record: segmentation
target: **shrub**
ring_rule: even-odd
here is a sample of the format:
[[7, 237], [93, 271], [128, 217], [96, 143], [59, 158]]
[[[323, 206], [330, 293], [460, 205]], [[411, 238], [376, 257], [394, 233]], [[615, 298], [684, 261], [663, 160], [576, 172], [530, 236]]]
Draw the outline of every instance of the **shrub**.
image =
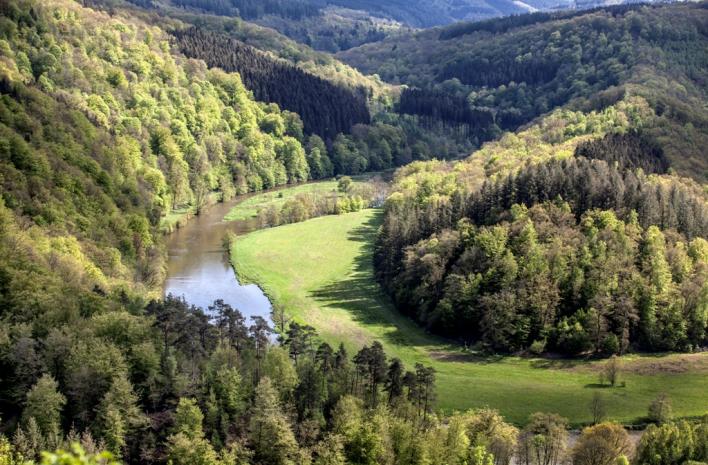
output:
[[659, 424], [663, 424], [672, 419], [672, 407], [670, 399], [665, 393], [662, 393], [649, 405], [648, 416], [649, 421]]

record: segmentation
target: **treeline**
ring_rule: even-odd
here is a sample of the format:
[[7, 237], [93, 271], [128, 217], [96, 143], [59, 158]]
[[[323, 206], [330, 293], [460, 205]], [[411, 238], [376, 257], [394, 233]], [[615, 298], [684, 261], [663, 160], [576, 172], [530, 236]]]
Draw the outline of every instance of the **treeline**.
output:
[[601, 11], [609, 13], [615, 16], [621, 15], [629, 11], [638, 9], [645, 5], [627, 4], [604, 6], [587, 10], [575, 11], [545, 12], [537, 12], [513, 15], [476, 22], [463, 22], [444, 28], [440, 33], [439, 38], [442, 40], [451, 40], [461, 36], [471, 34], [482, 31], [494, 34], [502, 34], [514, 29], [555, 20], [570, 19], [579, 16]]
[[405, 88], [401, 94], [397, 107], [398, 112], [408, 114], [419, 115], [434, 120], [439, 120], [455, 125], [466, 126], [472, 137], [477, 137], [478, 140], [488, 140], [496, 133], [494, 129], [495, 121], [494, 112], [489, 109], [474, 109], [470, 107], [465, 98], [438, 91], [413, 88]]
[[501, 219], [486, 226], [478, 226], [468, 220], [461, 221], [456, 228], [446, 229], [405, 249], [400, 266], [388, 286], [399, 307], [432, 330], [496, 352], [549, 351], [572, 355], [591, 353], [610, 355], [634, 349], [691, 351], [706, 344], [705, 286], [708, 270], [707, 263], [708, 243], [702, 237], [690, 241], [663, 232], [655, 226], [643, 229], [635, 216], [623, 222], [611, 211], [595, 209], [586, 212], [578, 220], [568, 204], [560, 202], [540, 203], [530, 209], [516, 204]]
[[257, 19], [266, 15], [274, 15], [289, 19], [298, 20], [307, 17], [319, 15], [324, 2], [315, 0], [171, 0], [177, 7], [194, 8], [219, 15], [238, 16], [247, 20]]
[[399, 186], [416, 186], [409, 195], [405, 190], [392, 195], [386, 203], [384, 224], [378, 238], [375, 256], [376, 275], [401, 310], [434, 331], [497, 351], [548, 350], [570, 354], [589, 352], [609, 354], [632, 350], [688, 350], [706, 345], [707, 318], [705, 310], [706, 257], [704, 253], [708, 231], [708, 208], [700, 189], [674, 181], [646, 176], [601, 161], [579, 157], [531, 165], [515, 174], [485, 182], [479, 191], [468, 193], [464, 186], [454, 187], [438, 172], [409, 169], [411, 181], [400, 177]]
[[410, 438], [402, 447], [415, 448], [413, 433], [435, 427], [435, 370], [418, 364], [408, 371], [397, 358], [389, 359], [377, 341], [350, 356], [344, 346], [334, 348], [320, 340], [312, 327], [289, 321], [276, 311], [280, 344], [274, 344], [273, 330], [264, 318], [256, 315], [249, 320], [221, 300], [205, 311], [169, 296], [163, 301], [153, 301], [141, 309], [136, 301], [108, 311], [97, 310], [78, 326], [49, 325], [47, 334], [29, 334], [17, 322], [6, 327], [8, 339], [0, 359], [4, 375], [0, 387], [4, 399], [10, 397], [17, 403], [3, 411], [15, 451], [25, 459], [36, 460], [41, 450], [58, 448], [67, 443], [79, 442], [91, 452], [104, 448], [131, 464], [171, 463], [175, 465], [212, 464], [288, 464], [327, 463], [334, 457], [341, 463], [382, 463], [398, 454], [403, 460], [405, 453], [390, 448], [389, 425]]
[[[557, 199], [567, 200], [577, 217], [592, 209], [613, 210], [626, 219], [631, 211], [638, 212], [638, 221], [644, 228], [655, 225], [664, 230], [675, 230], [689, 238], [708, 237], [708, 208], [703, 193], [698, 189], [676, 183], [663, 183], [658, 179], [653, 182], [631, 170], [622, 169], [603, 160], [590, 160], [583, 157], [573, 158], [534, 165], [504, 179], [485, 183], [480, 193], [472, 198], [466, 209], [466, 215], [477, 224], [492, 223], [498, 219], [497, 213], [507, 210], [515, 204], [533, 205]], [[648, 165], [653, 164], [654, 154], [648, 154]], [[623, 159], [631, 163], [633, 158]]]
[[42, 454], [41, 465], [117, 465], [118, 461], [132, 464], [215, 465], [432, 465], [471, 464], [596, 465], [599, 456], [611, 464], [662, 465], [688, 464], [708, 459], [708, 418], [693, 423], [672, 420], [670, 399], [661, 395], [649, 405], [648, 416], [652, 422], [636, 446], [623, 426], [605, 421], [601, 396], [588, 406], [596, 420], [572, 442], [567, 419], [551, 413], [532, 413], [523, 429], [507, 423], [496, 411], [486, 408], [443, 416], [435, 413], [435, 370], [418, 363], [409, 370], [396, 358], [388, 358], [379, 342], [372, 342], [351, 356], [342, 344], [335, 348], [319, 340], [313, 327], [288, 320], [281, 308], [274, 311], [279, 343], [273, 343], [273, 330], [260, 315], [246, 319], [243, 314], [219, 299], [205, 312], [169, 295], [165, 300], [95, 314], [85, 319], [80, 331], [52, 328], [44, 343], [33, 346], [33, 336], [19, 336], [20, 327], [14, 324], [2, 362], [35, 361], [21, 370], [5, 371], [16, 384], [2, 383], [3, 395], [9, 387], [23, 399], [19, 411], [9, 410], [13, 422], [0, 437], [0, 461], [9, 465], [36, 463], [40, 451], [73, 448], [73, 453]]
[[382, 206], [388, 191], [387, 184], [380, 179], [374, 179], [365, 183], [354, 185], [352, 179], [348, 176], [343, 176], [339, 179], [337, 191], [323, 193], [304, 193], [287, 200], [281, 205], [276, 203], [259, 210], [256, 215], [256, 221], [259, 227], [272, 227], [305, 221], [309, 219], [329, 215], [336, 215], [359, 211], [365, 208], [378, 207]]
[[451, 464], [508, 465], [512, 463], [594, 465], [598, 456], [607, 457], [607, 463], [666, 465], [684, 464], [708, 459], [708, 422], [672, 421], [670, 399], [662, 395], [649, 405], [648, 414], [654, 422], [635, 447], [624, 427], [604, 420], [600, 399], [589, 406], [597, 423], [584, 429], [576, 441], [570, 441], [567, 420], [552, 413], [532, 413], [523, 429], [507, 423], [495, 410], [481, 409], [444, 416], [435, 413], [435, 370], [420, 364], [407, 369], [397, 358], [388, 358], [378, 341], [365, 346], [351, 356], [344, 346], [333, 347], [320, 340], [312, 327], [288, 320], [279, 308], [273, 314], [279, 333], [274, 344], [273, 330], [260, 315], [246, 319], [242, 313], [218, 299], [206, 312], [170, 296], [142, 307], [131, 301], [127, 307], [92, 314], [79, 329], [53, 327], [46, 336], [21, 335], [21, 325], [11, 325], [2, 360], [4, 373], [2, 390], [22, 399], [18, 409], [3, 411], [12, 422], [0, 437], [0, 460], [11, 465], [35, 463], [41, 450], [74, 447], [75, 454], [43, 455], [42, 465], [110, 463], [110, 455], [95, 455], [106, 449], [119, 461], [132, 464], [215, 465], [386, 465]]
[[366, 91], [361, 88], [355, 91], [333, 84], [323, 79], [305, 72], [291, 65], [273, 59], [251, 47], [221, 34], [204, 31], [197, 28], [190, 28], [185, 30], [178, 30], [173, 33], [181, 51], [189, 57], [203, 59], [211, 67], [218, 67], [226, 71], [239, 73], [247, 88], [252, 91], [257, 100], [276, 103], [283, 108], [297, 113], [301, 117], [306, 133], [315, 133], [326, 139], [331, 139], [340, 133], [348, 133], [353, 125], [361, 123], [366, 124], [370, 122]]
[[529, 85], [546, 84], [555, 78], [562, 61], [549, 57], [528, 57], [531, 59], [519, 60], [515, 57], [506, 56], [500, 59], [498, 58], [493, 61], [488, 57], [472, 57], [446, 64], [437, 78], [442, 81], [455, 78], [459, 79], [464, 84], [479, 87], [497, 87], [502, 84], [507, 84], [512, 81], [519, 83], [523, 82]]

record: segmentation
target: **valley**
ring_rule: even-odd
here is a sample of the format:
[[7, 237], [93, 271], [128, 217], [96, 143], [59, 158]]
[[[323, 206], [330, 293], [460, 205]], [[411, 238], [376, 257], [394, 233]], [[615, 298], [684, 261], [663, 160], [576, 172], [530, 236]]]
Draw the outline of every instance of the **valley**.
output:
[[5, 0], [0, 5], [0, 465], [701, 465], [708, 462], [708, 99], [708, 2], [655, 3], [476, 0]]
[[554, 412], [568, 418], [573, 426], [591, 421], [590, 403], [594, 393], [600, 391], [605, 398], [612, 420], [627, 424], [643, 424], [646, 407], [660, 392], [671, 392], [676, 415], [691, 417], [702, 414], [706, 398], [703, 387], [708, 371], [708, 354], [694, 355], [695, 368], [674, 370], [670, 368], [680, 356], [629, 355], [624, 363], [629, 366], [652, 364], [651, 370], [630, 369], [622, 378], [627, 387], [597, 388], [601, 361], [484, 356], [425, 333], [412, 321], [400, 315], [375, 283], [372, 265], [372, 246], [381, 218], [381, 211], [366, 210], [361, 212], [320, 218], [236, 237], [231, 247], [231, 258], [240, 280], [260, 285], [274, 304], [286, 309], [288, 316], [315, 327], [322, 338], [334, 346], [343, 343], [352, 352], [375, 340], [382, 341], [387, 353], [399, 358], [409, 366], [417, 362], [433, 366], [436, 370], [440, 408], [449, 413], [473, 408], [490, 407], [496, 409], [512, 423], [523, 425], [531, 413], [538, 411]]

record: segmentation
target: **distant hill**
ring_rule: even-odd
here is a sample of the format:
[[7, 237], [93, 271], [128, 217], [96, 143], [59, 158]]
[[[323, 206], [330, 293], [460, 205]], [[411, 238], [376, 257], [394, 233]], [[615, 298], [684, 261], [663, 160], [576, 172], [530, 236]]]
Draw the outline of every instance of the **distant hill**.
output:
[[649, 102], [657, 117], [647, 129], [661, 143], [672, 166], [681, 173], [704, 181], [708, 175], [708, 163], [704, 149], [708, 144], [708, 121], [706, 113], [708, 74], [708, 10], [705, 3], [660, 6], [623, 5], [584, 12], [539, 13], [474, 23], [464, 23], [400, 36], [340, 53], [337, 57], [367, 74], [378, 74], [386, 81], [410, 86], [401, 97], [399, 111], [454, 125], [465, 125], [472, 136], [482, 141], [497, 138], [502, 131], [512, 131], [557, 107], [565, 106], [583, 111], [601, 109], [629, 95], [640, 95]]
[[[172, 4], [188, 8], [197, 8], [223, 15], [239, 16], [248, 20], [256, 20], [269, 16], [277, 16], [297, 21], [310, 17], [319, 16], [326, 7], [335, 6], [368, 13], [372, 16], [394, 20], [411, 27], [424, 28], [448, 24], [460, 21], [474, 21], [496, 17], [520, 14], [544, 10], [583, 9], [613, 4], [637, 3], [633, 1], [612, 2], [605, 0], [427, 0], [391, 0], [384, 2], [376, 0], [266, 0], [262, 1], [248, 0], [171, 0]], [[136, 3], [145, 4], [147, 0], [132, 0]]]
[[[274, 29], [290, 38], [315, 49], [334, 53], [369, 43], [379, 42], [387, 37], [396, 36], [412, 29], [442, 26], [463, 21], [477, 21], [541, 11], [582, 10], [611, 4], [608, 0], [437, 0], [430, 1], [420, 0], [405, 1], [395, 0], [383, 2], [374, 0], [168, 0], [161, 2], [150, 0], [125, 0], [142, 7], [153, 8], [175, 7], [187, 11], [211, 14], [228, 17], [236, 17]], [[635, 3], [631, 0], [620, 0], [612, 5]]]

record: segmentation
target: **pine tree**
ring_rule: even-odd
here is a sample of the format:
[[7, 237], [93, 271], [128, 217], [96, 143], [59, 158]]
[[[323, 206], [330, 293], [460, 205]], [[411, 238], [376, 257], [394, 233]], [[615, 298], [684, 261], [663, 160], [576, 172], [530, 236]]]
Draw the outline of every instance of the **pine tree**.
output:
[[391, 360], [388, 369], [385, 384], [385, 390], [388, 394], [388, 401], [389, 405], [394, 404], [396, 400], [400, 398], [403, 394], [404, 386], [403, 378], [404, 372], [404, 368], [402, 362], [397, 357]]
[[289, 465], [294, 464], [298, 453], [298, 447], [292, 430], [278, 400], [278, 394], [268, 377], [263, 376], [256, 389], [256, 394], [249, 429], [250, 438], [258, 461], [275, 465]]
[[134, 393], [131, 383], [123, 376], [118, 376], [114, 380], [109, 390], [104, 396], [98, 408], [97, 422], [99, 426], [98, 431], [102, 436], [111, 452], [120, 456], [122, 450], [126, 443], [126, 436], [130, 433], [147, 424], [147, 419], [138, 406], [138, 398]]
[[34, 418], [41, 432], [46, 436], [57, 434], [60, 430], [60, 420], [61, 412], [66, 402], [66, 398], [59, 391], [58, 384], [50, 374], [44, 374], [37, 382], [27, 394], [26, 405], [23, 413], [23, 417], [25, 424], [30, 417]]

